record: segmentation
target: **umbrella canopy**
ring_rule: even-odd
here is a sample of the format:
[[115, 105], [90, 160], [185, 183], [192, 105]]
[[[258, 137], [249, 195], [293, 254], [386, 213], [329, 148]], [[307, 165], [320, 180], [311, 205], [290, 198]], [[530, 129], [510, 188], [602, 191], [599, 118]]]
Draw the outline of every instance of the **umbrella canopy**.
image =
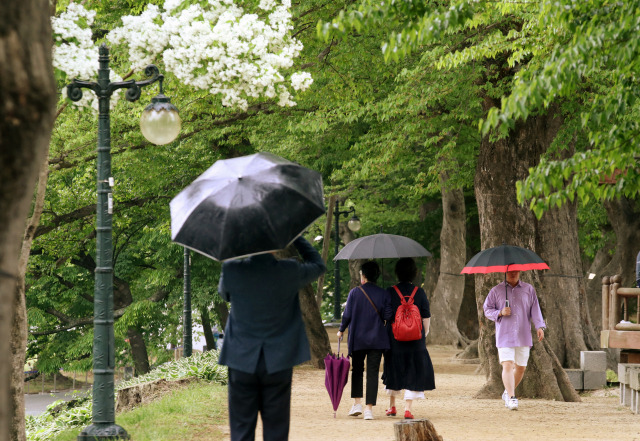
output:
[[461, 274], [505, 272], [505, 286], [506, 306], [509, 306], [507, 292], [506, 271], [522, 271], [538, 269], [549, 269], [548, 265], [533, 251], [520, 247], [507, 245], [503, 243], [501, 246], [490, 248], [479, 252], [467, 263], [461, 272]]
[[181, 191], [170, 203], [172, 241], [219, 261], [284, 249], [325, 211], [322, 181], [320, 173], [269, 153], [258, 153], [247, 156], [217, 161], [191, 184]]
[[334, 258], [334, 260], [373, 259], [377, 258], [393, 258], [431, 256], [432, 254], [416, 241], [407, 237], [389, 234], [375, 234], [356, 239], [348, 243]]
[[485, 273], [513, 271], [520, 271], [549, 269], [549, 266], [533, 251], [521, 247], [502, 244], [501, 246], [491, 248], [481, 251], [471, 258], [462, 270], [461, 274]]
[[336, 413], [340, 403], [344, 388], [347, 382], [350, 365], [349, 360], [345, 357], [340, 355], [340, 339], [339, 342], [337, 355], [328, 354], [324, 359], [325, 365], [325, 385], [330, 397], [334, 411], [334, 418], [336, 417]]

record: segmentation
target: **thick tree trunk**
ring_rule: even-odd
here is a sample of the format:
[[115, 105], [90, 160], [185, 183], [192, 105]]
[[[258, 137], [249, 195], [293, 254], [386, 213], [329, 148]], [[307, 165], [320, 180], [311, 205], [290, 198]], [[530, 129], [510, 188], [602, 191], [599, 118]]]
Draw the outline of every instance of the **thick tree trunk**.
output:
[[440, 236], [440, 245], [441, 255], [439, 275], [437, 285], [430, 299], [431, 317], [431, 324], [428, 342], [432, 344], [453, 345], [464, 348], [468, 342], [458, 329], [457, 323], [464, 292], [465, 282], [464, 275], [460, 275], [460, 270], [466, 262], [466, 213], [463, 193], [461, 189], [446, 189], [446, 178], [442, 178], [441, 187], [443, 215], [443, 224]]
[[201, 307], [199, 311], [200, 313], [206, 345], [207, 350], [216, 350], [216, 340], [213, 333], [209, 312], [206, 307]]
[[45, 158], [55, 112], [56, 89], [51, 62], [51, 49], [52, 45], [48, 3], [41, 1], [28, 0], [24, 2], [4, 2], [0, 22], [0, 114], [0, 215], [0, 335], [5, 336], [0, 341], [0, 439], [24, 440], [24, 418], [23, 407], [16, 407], [15, 398], [23, 394], [23, 379], [16, 380], [12, 347], [19, 353], [25, 337], [22, 328], [18, 329], [14, 341], [6, 336], [14, 338], [13, 323], [21, 321], [23, 317], [16, 317], [15, 305], [24, 301], [24, 283], [19, 274], [20, 246], [38, 172]]
[[150, 368], [148, 354], [144, 338], [141, 332], [136, 327], [130, 327], [127, 331], [129, 342], [134, 363], [134, 370], [135, 376], [143, 375], [149, 372]]
[[[535, 251], [547, 262], [551, 269], [547, 275], [536, 271], [521, 273], [521, 279], [533, 284], [536, 289], [548, 328], [546, 334], [547, 342], [534, 344], [528, 369], [517, 394], [551, 399], [578, 400], [578, 395], [566, 392], [573, 390], [554, 362], [556, 354], [561, 366], [576, 367], [579, 363], [579, 351], [593, 349], [598, 345], [589, 319], [578, 243], [575, 206], [568, 204], [546, 213], [539, 222], [527, 206], [518, 205], [515, 192], [515, 181], [526, 178], [529, 168], [537, 164], [555, 137], [563, 120], [550, 111], [548, 115], [531, 117], [524, 122], [519, 122], [509, 137], [495, 142], [485, 137], [481, 144], [475, 180], [475, 190], [479, 214], [482, 248], [486, 249], [504, 243], [521, 246]], [[503, 279], [503, 274], [476, 275], [476, 299], [480, 325], [479, 354], [488, 379], [478, 397], [499, 397], [504, 389], [495, 344], [495, 324], [484, 317], [483, 304], [489, 290]], [[554, 366], [553, 375], [548, 374], [550, 366]]]
[[[23, 380], [24, 376], [23, 372], [25, 364], [27, 342], [28, 334], [26, 300], [25, 295], [26, 291], [25, 280], [28, 261], [35, 234], [43, 209], [48, 179], [48, 160], [45, 159], [40, 168], [35, 199], [33, 206], [33, 212], [27, 223], [23, 237], [17, 274], [18, 278], [13, 300], [13, 320], [10, 338], [12, 358], [12, 384], [19, 386], [11, 388], [12, 405], [14, 409], [11, 440], [26, 440], [26, 434], [24, 430], [25, 408]], [[47, 147], [45, 154], [49, 152]]]

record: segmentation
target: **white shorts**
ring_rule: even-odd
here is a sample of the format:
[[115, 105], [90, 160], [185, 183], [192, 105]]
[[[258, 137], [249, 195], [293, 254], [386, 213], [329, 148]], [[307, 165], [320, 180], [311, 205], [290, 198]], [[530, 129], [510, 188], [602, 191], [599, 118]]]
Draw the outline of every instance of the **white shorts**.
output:
[[507, 361], [515, 361], [516, 365], [521, 366], [526, 366], [529, 358], [530, 352], [530, 346], [525, 346], [523, 347], [512, 347], [498, 348], [499, 359], [500, 363]]
[[[410, 400], [425, 399], [424, 392], [425, 391], [413, 391], [405, 390], [404, 396], [404, 400]], [[387, 389], [385, 386], [385, 391], [388, 396], [398, 396], [403, 392], [400, 390], [393, 390]]]

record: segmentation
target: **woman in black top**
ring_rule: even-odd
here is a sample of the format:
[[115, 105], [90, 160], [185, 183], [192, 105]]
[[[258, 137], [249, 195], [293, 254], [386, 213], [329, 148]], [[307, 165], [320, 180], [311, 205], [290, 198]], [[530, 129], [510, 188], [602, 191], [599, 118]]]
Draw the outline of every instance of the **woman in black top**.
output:
[[[429, 301], [423, 289], [418, 287], [414, 297], [414, 303], [419, 309], [423, 324], [422, 335], [420, 339], [411, 341], [398, 341], [394, 338], [391, 324], [387, 323], [387, 327], [390, 343], [390, 350], [385, 352], [383, 382], [390, 397], [390, 407], [386, 412], [387, 416], [396, 416], [395, 397], [405, 388], [405, 409], [404, 418], [413, 419], [411, 408], [414, 399], [424, 398], [424, 390], [434, 390], [435, 386], [433, 366], [427, 349], [425, 339], [429, 331], [430, 317]], [[417, 268], [415, 262], [412, 258], [400, 258], [396, 264], [395, 272], [399, 282], [396, 286], [407, 300], [415, 287], [413, 281], [417, 274]], [[392, 321], [394, 321], [396, 312], [401, 303], [401, 299], [394, 287], [389, 287], [388, 291], [390, 298], [393, 312]]]

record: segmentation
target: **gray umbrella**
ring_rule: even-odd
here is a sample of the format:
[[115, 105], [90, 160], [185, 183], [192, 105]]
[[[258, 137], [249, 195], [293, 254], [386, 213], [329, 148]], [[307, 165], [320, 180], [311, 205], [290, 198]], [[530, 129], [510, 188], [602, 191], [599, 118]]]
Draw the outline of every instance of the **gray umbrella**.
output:
[[220, 261], [284, 249], [289, 244], [320, 216], [325, 213], [322, 180], [320, 173], [269, 153], [259, 153], [253, 155], [217, 161], [191, 184], [179, 193], [170, 203], [172, 240], [207, 256]]
[[377, 258], [391, 258], [431, 256], [433, 255], [416, 241], [407, 237], [403, 236], [382, 233], [359, 238], [348, 243], [334, 258], [334, 260], [376, 259]]

